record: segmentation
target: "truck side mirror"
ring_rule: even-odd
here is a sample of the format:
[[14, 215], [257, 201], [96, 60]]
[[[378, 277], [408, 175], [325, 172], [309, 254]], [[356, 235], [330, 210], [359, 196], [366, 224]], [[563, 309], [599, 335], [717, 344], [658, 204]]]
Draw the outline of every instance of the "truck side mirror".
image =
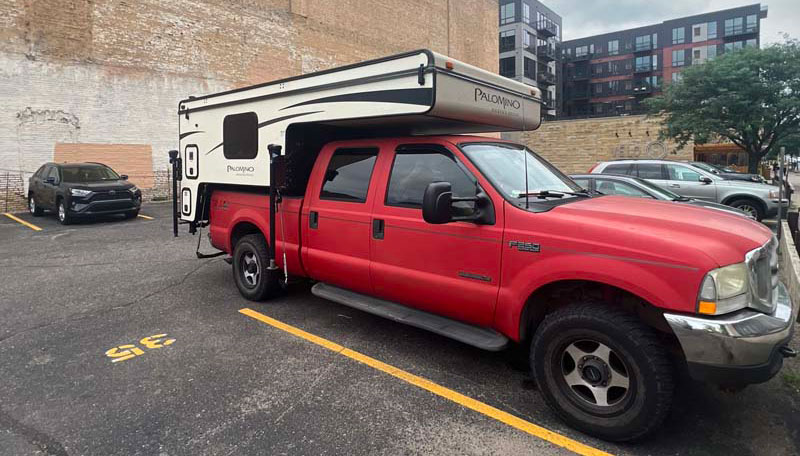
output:
[[704, 184], [710, 184], [713, 182], [710, 178], [705, 176], [701, 176], [699, 179], [700, 182]]
[[442, 224], [450, 222], [452, 219], [451, 211], [452, 201], [452, 195], [451, 184], [448, 182], [431, 182], [426, 188], [424, 193], [422, 206], [423, 218], [427, 223], [434, 224]]
[[128, 180], [129, 176], [125, 174], [121, 175], [120, 174], [120, 178], [123, 180]]
[[[451, 184], [447, 182], [432, 182], [426, 187], [422, 203], [423, 218], [427, 223], [436, 224], [442, 224], [454, 221], [464, 221], [479, 224], [491, 225], [495, 223], [495, 214], [493, 205], [489, 196], [478, 187], [474, 197], [453, 197]], [[453, 216], [452, 206], [454, 202], [475, 202], [475, 209], [473, 214], [465, 216]]]
[[45, 181], [46, 183], [51, 184], [55, 184], [56, 179], [55, 178], [55, 177], [50, 176], [45, 179]]

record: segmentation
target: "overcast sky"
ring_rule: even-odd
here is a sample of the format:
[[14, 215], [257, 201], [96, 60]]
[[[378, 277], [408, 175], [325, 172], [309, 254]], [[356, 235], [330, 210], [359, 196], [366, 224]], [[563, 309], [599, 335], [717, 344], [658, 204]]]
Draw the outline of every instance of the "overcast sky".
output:
[[[540, 0], [563, 18], [563, 39], [567, 40], [630, 28], [658, 23], [671, 19], [752, 4], [756, 2], [737, 0], [671, 0], [665, 1], [629, 0]], [[762, 23], [761, 37], [762, 44], [782, 41], [780, 33], [787, 33], [794, 38], [800, 38], [800, 0], [772, 0], [761, 3], [769, 6], [768, 16]]]

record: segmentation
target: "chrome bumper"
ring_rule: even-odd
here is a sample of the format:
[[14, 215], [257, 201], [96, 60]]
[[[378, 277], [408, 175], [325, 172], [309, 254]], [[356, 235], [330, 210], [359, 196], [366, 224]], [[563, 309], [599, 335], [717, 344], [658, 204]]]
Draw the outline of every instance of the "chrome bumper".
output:
[[787, 343], [793, 332], [798, 312], [798, 303], [793, 304], [784, 284], [780, 282], [773, 290], [772, 299], [776, 301], [776, 309], [771, 315], [748, 309], [743, 309], [732, 314], [716, 317], [700, 317], [677, 314], [663, 314], [680, 343], [687, 361], [690, 365], [707, 365], [722, 368], [735, 368], [760, 367], [772, 362], [779, 348]]

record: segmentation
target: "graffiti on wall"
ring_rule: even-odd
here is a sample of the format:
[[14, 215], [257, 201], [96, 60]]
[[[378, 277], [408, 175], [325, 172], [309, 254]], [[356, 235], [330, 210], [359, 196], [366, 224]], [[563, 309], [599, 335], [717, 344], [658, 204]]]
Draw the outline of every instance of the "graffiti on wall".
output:
[[[666, 158], [669, 152], [664, 142], [656, 140], [644, 143], [639, 142], [633, 143], [620, 143], [613, 149], [612, 154], [614, 159], [636, 158], [647, 159], [661, 159]], [[676, 153], [674, 150], [672, 154]]]

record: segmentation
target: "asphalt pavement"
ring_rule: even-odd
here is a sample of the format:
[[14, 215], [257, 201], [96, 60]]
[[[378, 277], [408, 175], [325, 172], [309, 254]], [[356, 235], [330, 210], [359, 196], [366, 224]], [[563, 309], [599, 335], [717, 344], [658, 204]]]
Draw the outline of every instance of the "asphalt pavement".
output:
[[[39, 232], [11, 218], [0, 216], [0, 454], [106, 455], [285, 454], [566, 454], [570, 442], [580, 443], [583, 454], [754, 454], [800, 454], [800, 397], [778, 378], [734, 394], [681, 379], [672, 415], [653, 439], [634, 445], [617, 445], [599, 441], [568, 428], [547, 409], [528, 373], [514, 369], [507, 353], [490, 353], [411, 327], [398, 324], [314, 297], [307, 283], [294, 283], [285, 296], [260, 304], [241, 299], [231, 278], [231, 267], [220, 258], [199, 260], [195, 256], [197, 236], [172, 237], [168, 204], [145, 205], [141, 218], [129, 220], [110, 219], [61, 227], [52, 216], [38, 217], [18, 213], [18, 218], [37, 227]], [[469, 399], [499, 412], [485, 413], [470, 406]], [[267, 318], [263, 321], [240, 312], [247, 308]], [[203, 238], [201, 250], [212, 251]]]

